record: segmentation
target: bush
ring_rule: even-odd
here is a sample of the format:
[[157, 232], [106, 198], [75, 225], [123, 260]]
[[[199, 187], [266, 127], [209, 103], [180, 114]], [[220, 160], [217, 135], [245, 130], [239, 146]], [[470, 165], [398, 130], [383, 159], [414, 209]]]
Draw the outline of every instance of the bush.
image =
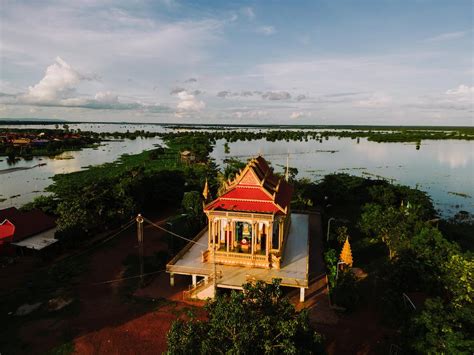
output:
[[360, 301], [360, 291], [359, 286], [357, 280], [350, 269], [346, 271], [339, 272], [338, 279], [332, 293], [333, 297], [333, 303], [344, 308], [349, 311], [355, 310]]

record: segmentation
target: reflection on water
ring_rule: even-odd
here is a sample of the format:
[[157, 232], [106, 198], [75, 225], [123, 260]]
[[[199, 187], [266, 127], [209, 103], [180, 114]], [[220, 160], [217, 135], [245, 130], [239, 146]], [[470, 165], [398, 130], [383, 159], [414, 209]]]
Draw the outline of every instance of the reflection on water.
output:
[[420, 150], [416, 150], [416, 145], [408, 143], [380, 143], [370, 142], [365, 139], [360, 139], [360, 143], [348, 138], [332, 138], [328, 140], [301, 142], [268, 142], [264, 140], [253, 141], [251, 145], [247, 142], [229, 143], [230, 153], [225, 155], [223, 140], [217, 142], [215, 150], [212, 154], [218, 164], [222, 164], [223, 160], [228, 157], [250, 157], [260, 152], [267, 156], [276, 170], [282, 172], [286, 163], [287, 154], [290, 153], [290, 166], [297, 168], [299, 172], [298, 177], [305, 177], [318, 180], [328, 173], [341, 172], [371, 178], [384, 178], [397, 183], [419, 188], [429, 193], [435, 203], [436, 207], [443, 216], [451, 216], [461, 209], [474, 213], [474, 199], [451, 194], [449, 192], [465, 193], [472, 196], [474, 191], [474, 142], [453, 140], [427, 141], [422, 143]]
[[[452, 192], [474, 196], [474, 142], [453, 140], [423, 141], [419, 151], [413, 143], [374, 143], [361, 138], [359, 144], [356, 139], [342, 138], [330, 138], [321, 142], [313, 140], [306, 142], [268, 142], [264, 140], [229, 143], [230, 154], [224, 153], [224, 140], [218, 141], [212, 155], [218, 164], [222, 164], [224, 158], [234, 156], [243, 160], [260, 153], [267, 157], [277, 171], [282, 171], [286, 163], [287, 154], [290, 153], [290, 166], [298, 168], [298, 177], [306, 177], [317, 180], [329, 173], [342, 172], [371, 178], [382, 177], [413, 187], [418, 187], [431, 195], [437, 207], [444, 216], [451, 216], [461, 209], [474, 213], [474, 199], [452, 194]], [[0, 203], [0, 207], [20, 206], [38, 196], [51, 182], [51, 177], [55, 174], [77, 171], [87, 166], [114, 161], [123, 153], [133, 154], [152, 148], [154, 144], [162, 142], [159, 138], [139, 139], [117, 142], [106, 142], [97, 149], [87, 149], [70, 153], [75, 159], [65, 160], [54, 160], [47, 158], [35, 158], [29, 161], [22, 160], [9, 167], [6, 157], [0, 159], [0, 170], [16, 167], [31, 167], [41, 163], [47, 163], [47, 165], [0, 175], [0, 200], [7, 199]], [[70, 124], [70, 129], [77, 129], [101, 132], [146, 130], [145, 131], [163, 132], [167, 129], [159, 125], [111, 124], [94, 124]], [[54, 128], [54, 125], [23, 125], [15, 128]]]
[[[51, 178], [54, 174], [68, 173], [80, 170], [88, 166], [101, 164], [114, 161], [123, 154], [134, 154], [142, 152], [144, 150], [152, 149], [154, 144], [159, 144], [162, 142], [160, 138], [150, 138], [144, 139], [138, 138], [135, 140], [105, 142], [97, 149], [89, 148], [81, 151], [67, 152], [74, 159], [53, 159], [45, 157], [36, 157], [28, 161], [22, 160], [14, 166], [16, 168], [33, 167], [32, 169], [24, 170], [18, 170], [5, 174], [0, 174], [0, 201], [7, 199], [0, 203], [0, 208], [3, 208], [12, 206], [19, 207], [28, 202], [32, 201], [36, 196], [41, 195], [46, 187], [52, 183]], [[1, 159], [0, 164], [0, 170], [9, 169], [13, 166], [8, 165], [6, 159]], [[42, 163], [46, 163], [46, 165], [40, 166], [35, 166]]]

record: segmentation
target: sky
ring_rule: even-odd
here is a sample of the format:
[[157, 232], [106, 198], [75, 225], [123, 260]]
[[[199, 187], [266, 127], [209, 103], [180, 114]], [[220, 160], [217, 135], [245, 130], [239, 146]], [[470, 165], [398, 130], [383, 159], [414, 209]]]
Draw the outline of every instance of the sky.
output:
[[474, 125], [473, 4], [471, 0], [436, 1], [424, 0], [346, 0], [283, 1], [85, 0], [47, 0], [39, 1], [1, 0], [0, 5], [0, 118], [50, 118], [87, 121], [260, 124], [297, 124]]

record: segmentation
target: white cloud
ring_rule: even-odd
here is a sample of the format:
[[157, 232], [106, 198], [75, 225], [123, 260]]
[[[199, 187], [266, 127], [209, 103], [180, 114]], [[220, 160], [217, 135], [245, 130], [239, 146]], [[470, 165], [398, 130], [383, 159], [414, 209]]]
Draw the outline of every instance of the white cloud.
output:
[[60, 57], [56, 57], [55, 62], [46, 69], [45, 75], [35, 86], [30, 86], [27, 93], [22, 98], [27, 102], [41, 104], [52, 104], [62, 100], [70, 98], [74, 94], [76, 85], [85, 80], [92, 80], [92, 78], [81, 74], [73, 68]]
[[443, 33], [433, 37], [432, 37], [426, 40], [429, 42], [439, 42], [453, 40], [458, 39], [463, 37], [468, 33], [465, 31], [456, 31], [458, 32], [453, 32]]
[[113, 104], [115, 104], [119, 102], [118, 97], [119, 96], [109, 91], [104, 91], [106, 92], [97, 92], [95, 96], [95, 100], [102, 103]]
[[240, 13], [246, 17], [251, 20], [255, 18], [255, 13], [252, 7], [243, 7], [242, 9], [241, 7]]
[[277, 32], [274, 26], [260, 26], [262, 27], [258, 27], [256, 30], [257, 33], [262, 34], [267, 36], [275, 34]]
[[266, 117], [269, 115], [269, 112], [265, 110], [241, 110], [233, 113], [233, 117], [240, 119], [251, 119], [253, 120]]
[[460, 96], [458, 97], [470, 96], [471, 96], [471, 98], [474, 93], [474, 86], [468, 87], [470, 86], [464, 85], [459, 85], [457, 88], [448, 90], [446, 92], [447, 95]]
[[375, 93], [368, 98], [364, 100], [360, 100], [355, 102], [355, 105], [359, 107], [370, 108], [376, 108], [385, 107], [392, 102], [392, 98], [382, 93]]
[[206, 107], [205, 103], [203, 101], [199, 100], [192, 94], [185, 91], [180, 92], [176, 94], [180, 100], [180, 101], [177, 105], [177, 110], [178, 112], [187, 111], [200, 111]]
[[301, 112], [292, 112], [290, 116], [291, 119], [297, 119], [305, 116], [305, 113], [300, 111]]
[[39, 110], [32, 106], [72, 108], [77, 109], [82, 108], [86, 109], [135, 110], [144, 110], [148, 112], [169, 112], [169, 108], [165, 105], [144, 103], [137, 100], [129, 100], [126, 102], [121, 102], [118, 95], [110, 91], [98, 91], [93, 97], [78, 92], [78, 86], [85, 81], [95, 81], [94, 77], [82, 74], [62, 59], [62, 58], [57, 57], [52, 65], [47, 67], [44, 77], [35, 85], [29, 87], [27, 93], [11, 94], [1, 94], [0, 97], [1, 102], [6, 105], [23, 106], [30, 106], [29, 113], [34, 113]]

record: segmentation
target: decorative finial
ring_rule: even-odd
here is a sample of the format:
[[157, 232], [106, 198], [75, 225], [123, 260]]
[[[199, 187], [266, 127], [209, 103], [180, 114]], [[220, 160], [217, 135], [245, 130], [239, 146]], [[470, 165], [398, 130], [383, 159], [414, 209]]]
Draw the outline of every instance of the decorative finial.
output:
[[202, 193], [203, 196], [205, 201], [207, 201], [209, 193], [208, 181], [206, 177], [205, 185]]
[[348, 240], [348, 238], [346, 238], [345, 242], [342, 249], [340, 256], [340, 260], [350, 267], [352, 267], [353, 263], [353, 261], [351, 249], [350, 244]]

